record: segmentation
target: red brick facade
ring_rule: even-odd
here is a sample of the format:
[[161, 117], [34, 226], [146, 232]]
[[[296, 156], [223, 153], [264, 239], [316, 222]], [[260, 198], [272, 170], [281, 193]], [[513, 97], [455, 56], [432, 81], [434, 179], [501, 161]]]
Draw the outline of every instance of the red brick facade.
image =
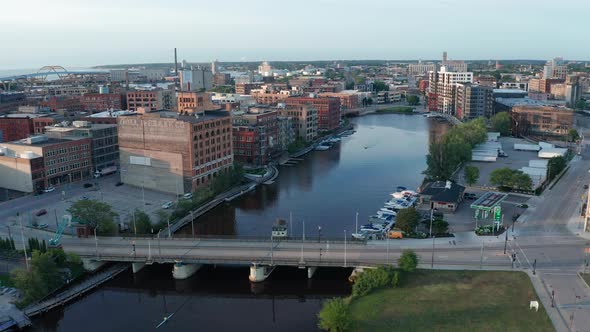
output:
[[285, 99], [286, 105], [296, 105], [311, 104], [318, 110], [318, 129], [323, 130], [333, 130], [338, 128], [340, 120], [340, 99], [332, 97], [321, 97], [317, 98], [309, 97], [293, 97]]
[[81, 97], [80, 101], [86, 111], [105, 111], [110, 109], [119, 110], [123, 109], [123, 102], [121, 94], [96, 94], [86, 94]]

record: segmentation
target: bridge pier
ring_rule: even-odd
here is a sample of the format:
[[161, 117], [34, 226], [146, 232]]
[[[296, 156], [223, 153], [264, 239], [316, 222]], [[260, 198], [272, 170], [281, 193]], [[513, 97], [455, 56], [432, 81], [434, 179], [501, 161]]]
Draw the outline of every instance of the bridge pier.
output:
[[146, 263], [138, 262], [133, 262], [132, 264], [131, 262], [132, 268], [133, 273], [137, 273], [141, 270], [146, 266]]
[[311, 279], [315, 273], [317, 269], [317, 267], [313, 266], [315, 267], [308, 267], [307, 269], [307, 273], [308, 279]]
[[173, 271], [172, 272], [174, 279], [186, 279], [190, 277], [200, 269], [202, 265], [200, 264], [187, 264], [180, 262], [176, 262], [173, 267]]
[[267, 279], [267, 277], [271, 274], [275, 267], [271, 266], [259, 265], [255, 263], [253, 263], [250, 268], [250, 272], [249, 279], [252, 282], [261, 282]]
[[97, 270], [101, 267], [106, 264], [106, 262], [89, 259], [82, 259], [83, 266], [85, 270], [92, 272]]

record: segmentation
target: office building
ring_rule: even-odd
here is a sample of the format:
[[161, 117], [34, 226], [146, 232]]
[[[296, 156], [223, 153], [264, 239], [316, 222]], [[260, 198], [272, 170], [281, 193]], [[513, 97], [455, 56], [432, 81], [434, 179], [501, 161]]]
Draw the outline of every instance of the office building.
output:
[[238, 162], [258, 166], [267, 165], [280, 151], [279, 147], [278, 130], [277, 111], [266, 107], [252, 107], [246, 112], [239, 111], [232, 114], [233, 138], [233, 148], [234, 160]]
[[300, 105], [287, 105], [283, 108], [279, 108], [280, 116], [291, 117], [294, 125], [294, 132], [296, 137], [307, 142], [312, 142], [317, 138], [318, 128], [318, 113], [316, 107], [310, 104], [304, 104]]
[[258, 67], [258, 73], [264, 77], [273, 76], [273, 70], [271, 65], [266, 61], [264, 61]]
[[473, 73], [469, 72], [451, 72], [446, 70], [446, 67], [441, 67], [440, 71], [436, 72], [430, 72], [429, 75], [428, 102], [428, 107], [430, 111], [446, 113], [447, 114], [455, 114], [455, 95], [457, 84], [462, 83], [473, 83]]
[[84, 95], [80, 97], [80, 101], [85, 111], [97, 112], [109, 110], [120, 110], [124, 108], [122, 95], [114, 93], [108, 93], [98, 94], [90, 93]]
[[581, 99], [582, 91], [580, 81], [580, 77], [576, 75], [567, 75], [565, 83], [565, 89], [564, 94], [566, 103], [571, 107], [575, 107], [576, 103]]
[[0, 187], [26, 192], [34, 192], [50, 186], [57, 186], [90, 178], [92, 173], [91, 140], [86, 138], [56, 139], [41, 135], [17, 141], [4, 143], [0, 143]]
[[543, 135], [560, 136], [567, 135], [573, 126], [573, 111], [572, 109], [549, 106], [533, 105], [520, 105], [512, 107], [513, 135]]
[[189, 69], [184, 69], [180, 70], [180, 82], [182, 91], [203, 91], [211, 89], [213, 86], [213, 73], [208, 69], [198, 66], [196, 67], [192, 67]]
[[217, 105], [213, 104], [210, 93], [198, 92], [177, 92], [177, 107], [179, 113], [187, 113], [192, 114], [197, 113], [201, 113], [204, 111], [208, 111], [217, 110], [221, 108]]
[[160, 110], [176, 110], [176, 100], [174, 91], [169, 89], [156, 88], [149, 90], [139, 90], [129, 91], [126, 95], [128, 110], [137, 111], [141, 108], [148, 112]]
[[564, 62], [563, 59], [558, 57], [548, 61], [545, 65], [543, 69], [543, 79], [558, 79], [565, 80], [567, 73], [567, 66]]
[[232, 142], [232, 125], [229, 113], [224, 111], [210, 111], [192, 115], [184, 115], [173, 112], [153, 112], [138, 116], [117, 118], [120, 155], [121, 178], [124, 183], [132, 185], [170, 193], [180, 194], [193, 191], [201, 187], [209, 185], [214, 178], [229, 171], [233, 165]]

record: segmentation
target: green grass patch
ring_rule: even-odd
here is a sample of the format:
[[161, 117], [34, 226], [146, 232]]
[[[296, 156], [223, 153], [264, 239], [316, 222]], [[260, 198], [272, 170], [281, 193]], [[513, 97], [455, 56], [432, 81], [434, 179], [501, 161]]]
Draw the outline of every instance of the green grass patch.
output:
[[430, 330], [443, 331], [554, 331], [552, 324], [543, 307], [540, 307], [538, 312], [529, 309], [529, 300], [539, 300], [526, 273], [516, 272], [466, 271], [441, 271], [417, 270], [410, 273], [403, 273], [400, 287], [377, 290], [367, 295], [352, 300], [350, 306], [355, 331], [426, 331]]
[[393, 107], [377, 110], [376, 113], [393, 113], [412, 114], [413, 112], [413, 107], [405, 106], [396, 106], [394, 107]]

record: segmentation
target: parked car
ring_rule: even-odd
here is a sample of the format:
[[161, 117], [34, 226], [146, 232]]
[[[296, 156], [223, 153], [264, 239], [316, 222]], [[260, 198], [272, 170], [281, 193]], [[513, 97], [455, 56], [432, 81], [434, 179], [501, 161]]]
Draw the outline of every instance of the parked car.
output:
[[477, 199], [477, 195], [473, 193], [471, 193], [465, 192], [464, 195], [464, 199], [469, 199], [473, 200]]
[[45, 209], [40, 209], [42, 210], [38, 210], [35, 214], [35, 216], [38, 216], [36, 217], [41, 216], [47, 214], [47, 210]]
[[48, 228], [48, 224], [44, 223], [42, 223], [38, 225], [39, 230], [40, 229], [44, 229]]
[[84, 183], [83, 187], [85, 188], [89, 188], [93, 187], [93, 184], [89, 183]]
[[122, 182], [118, 182], [114, 185], [117, 186], [121, 186], [125, 183]]
[[163, 209], [168, 209], [173, 206], [173, 202], [169, 201], [165, 203], [162, 206]]
[[187, 193], [183, 195], [183, 198], [186, 199], [190, 199], [194, 196], [193, 195], [192, 193]]
[[80, 200], [88, 200], [90, 199], [86, 196], [82, 196], [81, 195]]
[[518, 204], [517, 207], [522, 208], [526, 208], [524, 209], [528, 208], [528, 204], [524, 203], [520, 203], [522, 204]]
[[47, 193], [55, 191], [55, 188], [51, 186], [46, 188], [42, 191], [46, 193]]

